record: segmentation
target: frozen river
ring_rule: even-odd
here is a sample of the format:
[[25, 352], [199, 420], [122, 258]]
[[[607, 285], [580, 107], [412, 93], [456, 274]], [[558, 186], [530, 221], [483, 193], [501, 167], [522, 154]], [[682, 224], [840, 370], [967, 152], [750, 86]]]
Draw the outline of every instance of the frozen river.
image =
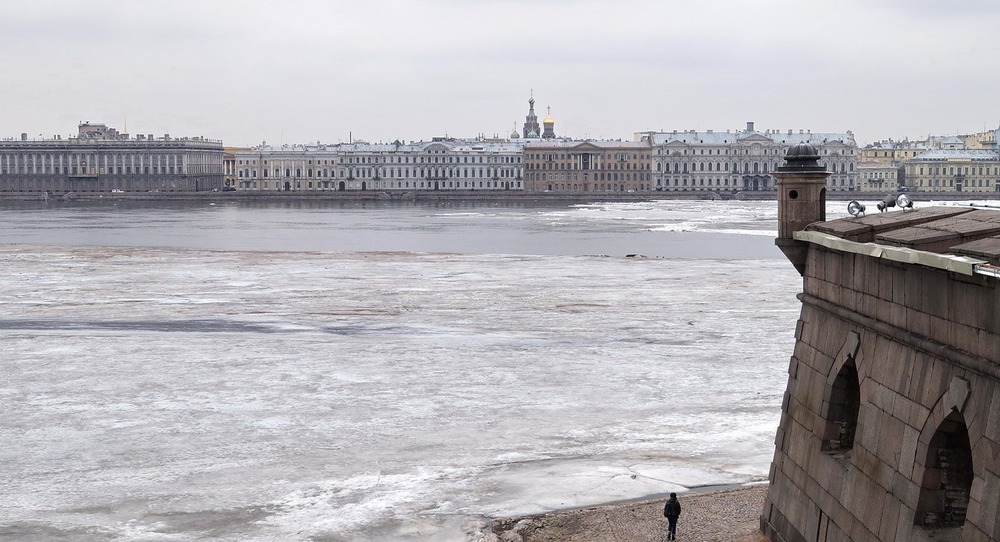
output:
[[793, 338], [801, 279], [772, 243], [777, 224], [775, 202], [660, 202], [584, 205], [445, 204], [256, 206], [197, 203], [158, 206], [118, 203], [0, 205], [0, 336], [2, 340], [0, 540], [473, 541], [489, 518], [635, 498], [706, 485], [766, 480]]

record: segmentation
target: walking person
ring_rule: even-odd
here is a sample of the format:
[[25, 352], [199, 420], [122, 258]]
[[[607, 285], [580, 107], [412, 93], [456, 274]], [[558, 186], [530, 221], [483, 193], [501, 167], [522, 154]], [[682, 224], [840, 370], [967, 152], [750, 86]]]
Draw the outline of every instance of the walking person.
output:
[[670, 497], [666, 502], [664, 509], [664, 515], [668, 521], [667, 540], [676, 540], [676, 527], [678, 518], [681, 512], [681, 506], [677, 498], [676, 493], [670, 493]]

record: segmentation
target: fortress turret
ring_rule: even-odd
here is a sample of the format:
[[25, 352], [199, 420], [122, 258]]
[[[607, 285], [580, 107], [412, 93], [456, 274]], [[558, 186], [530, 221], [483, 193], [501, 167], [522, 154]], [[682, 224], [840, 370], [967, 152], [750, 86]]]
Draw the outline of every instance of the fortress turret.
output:
[[793, 238], [794, 232], [802, 230], [812, 222], [825, 221], [826, 191], [827, 180], [830, 174], [818, 163], [819, 154], [814, 146], [803, 142], [790, 147], [785, 156], [785, 165], [776, 169], [773, 175], [777, 179], [778, 197], [778, 236], [775, 242], [800, 273], [804, 273], [807, 244]]

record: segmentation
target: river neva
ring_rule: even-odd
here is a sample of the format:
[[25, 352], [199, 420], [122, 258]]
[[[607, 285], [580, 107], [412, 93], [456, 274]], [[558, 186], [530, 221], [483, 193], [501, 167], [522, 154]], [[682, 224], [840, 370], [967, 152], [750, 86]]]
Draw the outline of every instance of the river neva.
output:
[[165, 205], [97, 203], [0, 205], [0, 336], [3, 346], [0, 538], [23, 540], [353, 540], [476, 540], [488, 517], [550, 510], [653, 495], [699, 486], [766, 480], [797, 314], [801, 278], [775, 247], [776, 203], [667, 201], [586, 205], [380, 204], [239, 205], [220, 201]]

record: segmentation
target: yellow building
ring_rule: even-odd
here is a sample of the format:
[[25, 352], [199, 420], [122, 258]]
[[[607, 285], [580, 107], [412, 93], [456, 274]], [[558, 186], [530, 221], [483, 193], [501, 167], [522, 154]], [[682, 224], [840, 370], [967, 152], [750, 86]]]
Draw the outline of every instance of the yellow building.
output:
[[936, 150], [923, 153], [907, 161], [904, 166], [906, 185], [918, 191], [941, 192], [1000, 192], [1000, 159], [996, 151], [980, 150]]
[[899, 187], [899, 166], [890, 163], [868, 162], [863, 162], [858, 164], [857, 168], [858, 174], [858, 189], [863, 192], [875, 192], [884, 193], [896, 191]]
[[896, 141], [886, 140], [869, 145], [860, 150], [860, 156], [861, 162], [866, 163], [894, 164], [898, 165], [923, 153], [934, 149], [930, 145], [925, 142]]

